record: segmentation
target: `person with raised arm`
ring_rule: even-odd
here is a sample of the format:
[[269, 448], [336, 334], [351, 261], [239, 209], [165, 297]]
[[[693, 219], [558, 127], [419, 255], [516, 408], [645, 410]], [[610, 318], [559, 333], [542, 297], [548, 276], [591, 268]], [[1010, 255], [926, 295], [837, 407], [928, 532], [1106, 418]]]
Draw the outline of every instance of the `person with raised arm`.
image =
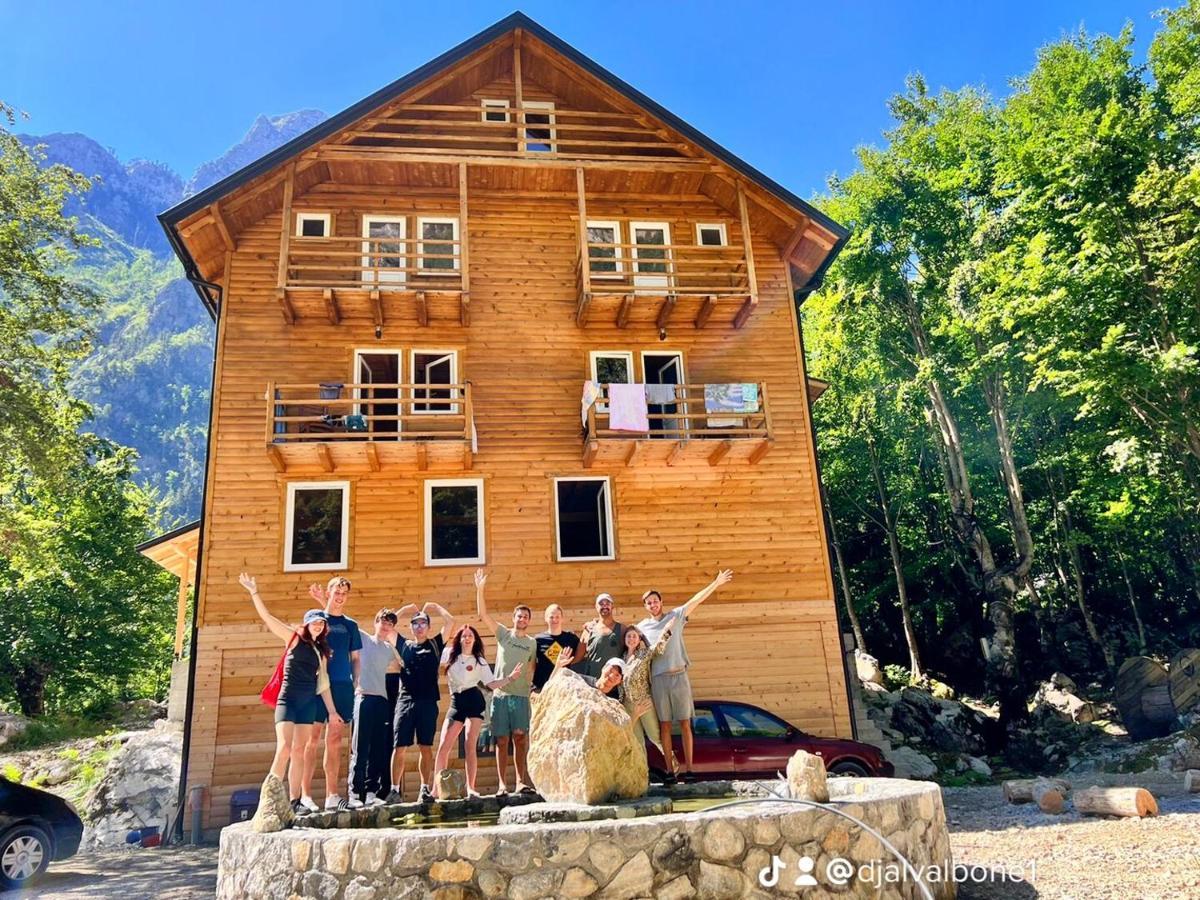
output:
[[465, 760], [467, 793], [468, 797], [478, 797], [476, 786], [478, 737], [482, 728], [486, 702], [479, 685], [495, 690], [506, 688], [520, 677], [523, 665], [519, 662], [505, 678], [497, 678], [486, 659], [483, 641], [473, 626], [465, 625], [459, 628], [450, 645], [446, 647], [441, 658], [441, 670], [446, 674], [451, 693], [450, 707], [443, 725], [439, 746], [437, 751], [435, 783], [440, 784], [440, 774], [448, 765], [451, 748], [465, 727]]
[[671, 736], [672, 724], [679, 723], [684, 755], [683, 779], [690, 782], [693, 777], [693, 736], [690, 722], [694, 712], [691, 686], [687, 671], [689, 662], [683, 640], [683, 631], [690, 615], [719, 588], [732, 580], [732, 570], [720, 570], [714, 580], [681, 605], [665, 613], [661, 594], [655, 590], [647, 590], [641, 598], [649, 616], [637, 625], [650, 645], [654, 646], [668, 629], [672, 632], [662, 652], [651, 663], [651, 692], [655, 711], [659, 720], [662, 751], [667, 772], [664, 783], [670, 785], [677, 781]]
[[497, 622], [488, 612], [484, 592], [487, 576], [483, 569], [475, 572], [477, 611], [480, 618], [495, 634], [498, 646], [495, 673], [498, 678], [505, 678], [516, 671], [518, 665], [523, 666], [519, 677], [493, 694], [491, 705], [491, 731], [495, 739], [498, 777], [498, 795], [507, 793], [507, 772], [511, 741], [516, 772], [516, 792], [533, 793], [528, 774], [527, 764], [531, 677], [536, 655], [536, 641], [526, 633], [531, 617], [531, 608], [522, 604], [514, 607], [511, 628]]
[[[418, 794], [418, 802], [427, 802], [433, 799], [434, 769], [433, 743], [437, 732], [440, 696], [438, 681], [440, 661], [447, 640], [454, 631], [455, 618], [440, 604], [429, 601], [418, 611], [414, 605], [403, 607], [401, 612], [412, 609], [410, 624], [412, 638], [404, 641], [397, 648], [403, 667], [400, 673], [400, 687], [393, 726], [394, 750], [392, 769], [393, 783], [387, 802], [401, 802], [408, 749], [415, 742], [418, 748], [418, 772], [421, 782]], [[438, 632], [432, 633], [431, 613], [441, 617], [441, 626]]]
[[293, 810], [298, 813], [318, 811], [319, 807], [303, 787], [304, 756], [314, 725], [318, 706], [323, 707], [330, 722], [342, 722], [331, 695], [327, 666], [330, 650], [326, 636], [327, 624], [321, 610], [310, 610], [304, 615], [302, 627], [297, 628], [287, 625], [268, 611], [257, 589], [256, 579], [247, 573], [240, 573], [239, 582], [249, 593], [256, 611], [270, 632], [286, 644], [282, 683], [275, 708], [276, 751], [269, 771], [282, 781], [286, 777]]
[[619, 698], [632, 719], [635, 736], [642, 739], [648, 738], [661, 752], [662, 748], [659, 722], [654, 710], [650, 682], [652, 661], [664, 652], [672, 632], [669, 628], [664, 631], [653, 648], [649, 646], [643, 633], [636, 626], [627, 626], [624, 635], [624, 650], [625, 676], [619, 690]]

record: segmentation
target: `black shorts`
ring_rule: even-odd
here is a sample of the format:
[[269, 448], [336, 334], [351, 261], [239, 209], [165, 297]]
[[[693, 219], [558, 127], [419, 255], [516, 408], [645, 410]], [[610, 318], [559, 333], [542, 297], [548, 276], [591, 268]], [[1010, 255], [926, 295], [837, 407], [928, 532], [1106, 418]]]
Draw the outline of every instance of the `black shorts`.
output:
[[320, 697], [314, 693], [306, 691], [295, 691], [289, 696], [281, 694], [276, 705], [274, 719], [275, 723], [288, 722], [299, 725], [310, 725], [314, 723], [318, 707], [324, 710], [324, 704]]
[[422, 746], [432, 746], [437, 732], [437, 724], [439, 708], [438, 702], [434, 700], [415, 700], [407, 696], [401, 696], [397, 702], [394, 721], [394, 747], [410, 747], [414, 742]]
[[[330, 683], [330, 692], [334, 707], [343, 720], [348, 725], [353, 721], [355, 705], [355, 692], [353, 682], [336, 681]], [[318, 707], [316, 714], [315, 722], [324, 723], [328, 721], [328, 712], [323, 701], [318, 695], [317, 699]]]
[[473, 687], [461, 692], [452, 693], [448, 714], [448, 718], [454, 721], [463, 722], [470, 718], [483, 718], [486, 704], [482, 691], [477, 687]]

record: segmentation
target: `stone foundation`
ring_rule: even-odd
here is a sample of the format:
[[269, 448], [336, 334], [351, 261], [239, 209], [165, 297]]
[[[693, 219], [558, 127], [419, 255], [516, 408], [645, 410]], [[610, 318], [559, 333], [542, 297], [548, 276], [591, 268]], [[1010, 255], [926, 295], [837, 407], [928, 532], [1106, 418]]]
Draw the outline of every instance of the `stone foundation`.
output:
[[[271, 834], [254, 834], [244, 823], [228, 827], [221, 834], [217, 896], [223, 898], [345, 898], [349, 900], [382, 900], [386, 898], [628, 898], [728, 898], [785, 896], [920, 897], [914, 884], [884, 884], [883, 889], [852, 874], [846, 887], [835, 887], [827, 876], [828, 861], [840, 857], [857, 867], [875, 861], [875, 872], [896, 862], [874, 837], [832, 811], [776, 802], [754, 803], [719, 810], [601, 821], [424, 829], [291, 829]], [[829, 781], [832, 804], [878, 829], [917, 867], [951, 865], [950, 846], [939, 788], [935, 784], [891, 779], [838, 779]], [[935, 898], [953, 898], [953, 885], [940, 882], [929, 885]], [[770, 873], [775, 859], [778, 878], [773, 887], [760, 885], [760, 873]], [[809, 870], [820, 887], [795, 887], [795, 880]], [[810, 870], [801, 861], [805, 856], [815, 863]]]

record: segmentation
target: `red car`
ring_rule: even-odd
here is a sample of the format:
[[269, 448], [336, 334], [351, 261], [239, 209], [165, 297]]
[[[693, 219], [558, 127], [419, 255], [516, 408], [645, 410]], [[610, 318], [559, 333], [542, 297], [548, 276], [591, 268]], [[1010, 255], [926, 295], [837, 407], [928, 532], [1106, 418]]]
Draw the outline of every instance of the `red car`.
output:
[[[818, 737], [807, 734], [772, 713], [746, 703], [718, 700], [696, 701], [692, 725], [694, 740], [693, 769], [698, 776], [718, 778], [773, 778], [785, 772], [788, 760], [799, 749], [823, 757], [828, 774], [841, 775], [892, 777], [894, 768], [876, 747], [851, 740]], [[647, 757], [652, 777], [660, 778], [666, 773], [662, 754], [648, 740], [646, 744]], [[683, 758], [681, 738], [676, 727], [673, 743], [677, 767]]]

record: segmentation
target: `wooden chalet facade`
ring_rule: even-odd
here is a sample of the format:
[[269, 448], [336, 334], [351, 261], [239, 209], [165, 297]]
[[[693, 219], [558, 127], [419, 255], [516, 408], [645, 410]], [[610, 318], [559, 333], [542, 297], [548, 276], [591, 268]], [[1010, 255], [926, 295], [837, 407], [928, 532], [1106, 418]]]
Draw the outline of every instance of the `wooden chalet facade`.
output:
[[[311, 604], [305, 586], [342, 571], [354, 582], [349, 613], [367, 628], [379, 606], [438, 600], [468, 622], [474, 619], [472, 571], [486, 566], [493, 612], [529, 603], [540, 631], [542, 607], [558, 601], [577, 631], [601, 589], [615, 595], [621, 621], [641, 620], [640, 594], [654, 586], [672, 606], [729, 566], [737, 577], [693, 618], [688, 640], [696, 696], [751, 700], [818, 734], [849, 737], [851, 725], [794, 297], [815, 284], [846, 236], [843, 229], [520, 14], [514, 15], [162, 216], [164, 226], [199, 294], [218, 321], [195, 621], [186, 767], [188, 787], [204, 786], [204, 827], [226, 824], [232, 790], [259, 784], [273, 754], [272, 718], [257, 696], [283, 648], [262, 626], [236, 580], [240, 570], [255, 572], [269, 607], [294, 620]], [[606, 395], [581, 402], [586, 380], [656, 384], [645, 435], [611, 429]], [[733, 384], [743, 405], [715, 417], [705, 385]], [[494, 767], [480, 767], [481, 790], [494, 786]]]

